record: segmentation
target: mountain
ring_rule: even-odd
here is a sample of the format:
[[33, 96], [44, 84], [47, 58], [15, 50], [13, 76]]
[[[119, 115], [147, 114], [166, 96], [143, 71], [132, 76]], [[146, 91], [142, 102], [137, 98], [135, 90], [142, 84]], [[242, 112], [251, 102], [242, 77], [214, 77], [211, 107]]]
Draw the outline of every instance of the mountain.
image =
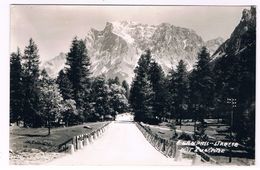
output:
[[209, 50], [211, 54], [212, 54], [218, 49], [220, 45], [222, 45], [225, 40], [221, 37], [217, 37], [217, 38], [206, 41], [206, 46]]
[[55, 77], [57, 76], [59, 71], [62, 70], [65, 66], [66, 58], [66, 54], [61, 52], [59, 55], [45, 62], [41, 66], [42, 70], [44, 68], [51, 77]]
[[[166, 73], [171, 67], [176, 66], [179, 60], [182, 59], [187, 63], [187, 67], [190, 71], [196, 60], [197, 54], [202, 46], [207, 46], [212, 54], [217, 49], [219, 45], [223, 43], [223, 39], [217, 38], [206, 42], [194, 31], [190, 29], [175, 26], [168, 23], [164, 23], [157, 25], [150, 25], [127, 21], [123, 21], [119, 22], [107, 22], [105, 28], [100, 31], [93, 28], [89, 31], [86, 37], [88, 53], [91, 59], [92, 65], [92, 69], [94, 76], [103, 74], [108, 78], [113, 78], [117, 75], [121, 81], [126, 80], [130, 83], [134, 75], [133, 71], [140, 56], [148, 47], [150, 49], [153, 57], [162, 67]], [[49, 74], [53, 76], [57, 75], [58, 71], [64, 66], [65, 60], [64, 54], [58, 56], [44, 64], [44, 66]]]
[[216, 58], [223, 56], [230, 55], [234, 56], [243, 51], [249, 47], [254, 43], [255, 45], [256, 29], [256, 11], [255, 7], [251, 7], [251, 9], [244, 9], [242, 13], [242, 16], [240, 22], [236, 27], [232, 33], [229, 39], [226, 40], [216, 51], [213, 55], [213, 59]]

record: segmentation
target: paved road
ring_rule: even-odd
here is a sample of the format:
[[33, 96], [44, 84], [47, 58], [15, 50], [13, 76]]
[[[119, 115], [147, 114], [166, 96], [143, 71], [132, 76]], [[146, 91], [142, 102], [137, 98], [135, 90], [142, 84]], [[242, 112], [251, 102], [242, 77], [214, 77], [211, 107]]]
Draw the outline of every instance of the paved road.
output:
[[188, 165], [192, 163], [185, 160], [181, 162], [176, 162], [171, 158], [167, 158], [155, 149], [145, 138], [133, 122], [125, 121], [127, 118], [120, 117], [116, 122], [111, 123], [109, 127], [102, 137], [98, 138], [95, 142], [74, 153], [75, 154], [65, 156], [57, 159], [47, 164], [50, 165]]

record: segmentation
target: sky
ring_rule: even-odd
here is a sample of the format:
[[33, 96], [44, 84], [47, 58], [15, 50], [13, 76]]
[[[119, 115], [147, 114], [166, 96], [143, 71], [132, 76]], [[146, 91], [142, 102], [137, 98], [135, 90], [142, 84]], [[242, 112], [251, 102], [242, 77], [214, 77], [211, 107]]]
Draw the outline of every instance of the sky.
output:
[[225, 39], [229, 38], [232, 32], [241, 19], [242, 10], [250, 7], [246, 6], [98, 6], [60, 5], [12, 5], [11, 10], [10, 35], [11, 39], [10, 48], [10, 52], [15, 52], [18, 46], [23, 51], [25, 46], [27, 46], [30, 38], [34, 40], [38, 46], [42, 62], [48, 60], [56, 56], [61, 52], [68, 53], [72, 39], [76, 36], [83, 39], [87, 34], [91, 27], [99, 30], [104, 29], [106, 22], [121, 21], [125, 20], [130, 21], [139, 22], [144, 24], [157, 25], [164, 22], [178, 26], [192, 29], [206, 41], [214, 38], [221, 37]]

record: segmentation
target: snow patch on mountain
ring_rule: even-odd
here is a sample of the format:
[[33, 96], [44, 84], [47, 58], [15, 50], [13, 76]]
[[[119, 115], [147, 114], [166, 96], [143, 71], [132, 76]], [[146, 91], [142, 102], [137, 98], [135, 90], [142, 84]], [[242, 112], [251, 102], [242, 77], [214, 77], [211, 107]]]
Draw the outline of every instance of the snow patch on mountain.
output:
[[45, 62], [40, 66], [42, 68], [40, 69], [45, 69], [50, 76], [54, 78], [55, 77], [57, 76], [59, 71], [63, 69], [65, 67], [66, 59], [66, 54], [64, 53], [60, 53], [59, 55], [55, 57], [50, 60]]
[[[88, 53], [91, 59], [93, 76], [104, 75], [108, 78], [113, 78], [117, 75], [121, 81], [124, 80], [131, 82], [134, 75], [134, 69], [136, 66], [139, 58], [144, 51], [149, 48], [151, 51], [152, 57], [162, 66], [163, 70], [167, 73], [169, 69], [176, 66], [181, 59], [186, 62], [188, 70], [192, 69], [193, 66], [196, 61], [197, 54], [202, 46], [207, 46], [212, 54], [218, 48], [219, 44], [223, 44], [223, 39], [219, 38], [210, 41], [204, 42], [202, 38], [193, 30], [187, 28], [177, 27], [168, 23], [164, 23], [157, 25], [151, 25], [138, 23], [130, 21], [122, 21], [118, 22], [107, 22], [105, 28], [102, 30], [91, 29], [86, 36]], [[63, 68], [65, 63], [65, 58], [54, 57], [56, 58], [47, 62], [44, 66], [49, 74], [54, 76], [58, 74], [59, 70]], [[55, 60], [61, 60], [58, 62]]]

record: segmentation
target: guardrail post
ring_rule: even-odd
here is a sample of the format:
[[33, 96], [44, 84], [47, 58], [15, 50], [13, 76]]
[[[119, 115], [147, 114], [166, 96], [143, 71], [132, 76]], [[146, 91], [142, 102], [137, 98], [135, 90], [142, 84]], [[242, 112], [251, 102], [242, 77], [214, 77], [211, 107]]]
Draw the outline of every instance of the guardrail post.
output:
[[77, 135], [75, 138], [76, 150], [78, 149], [78, 140]]
[[166, 141], [162, 140], [161, 147], [160, 149], [163, 154], [165, 151], [165, 142]]
[[160, 141], [161, 140], [157, 139], [156, 146], [157, 150], [161, 151], [160, 150]]
[[197, 154], [195, 154], [192, 161], [192, 165], [200, 165], [201, 163], [201, 156]]
[[84, 142], [83, 145], [85, 146], [89, 144], [88, 141], [88, 139], [87, 134], [84, 138]]
[[67, 152], [71, 154], [73, 154], [75, 152], [74, 147], [74, 145], [72, 144], [70, 144], [69, 143]]
[[97, 130], [96, 134], [97, 132], [97, 139], [100, 135], [99, 134], [99, 130]]
[[[99, 138], [105, 130], [105, 128], [107, 128], [110, 123], [108, 123], [103, 126], [95, 131], [90, 133], [91, 134], [83, 134], [76, 136], [73, 137], [63, 143], [58, 146], [58, 150], [61, 151], [62, 149], [62, 151], [66, 150], [66, 152], [68, 152], [72, 153], [79, 149], [83, 148], [84, 145], [87, 145], [93, 142], [95, 137], [96, 140], [98, 136]], [[71, 143], [71, 144], [68, 143], [72, 142]]]
[[166, 153], [167, 158], [168, 157], [171, 157], [171, 143], [168, 142], [167, 144], [168, 144], [166, 148], [167, 148], [165, 153]]
[[83, 148], [83, 141], [81, 140], [79, 140], [79, 143], [78, 148], [81, 149]]
[[180, 150], [178, 142], [174, 145], [176, 145], [175, 150], [175, 161], [180, 161], [182, 158], [182, 154]]
[[93, 135], [94, 136], [94, 140], [97, 139], [97, 133], [95, 131]]
[[93, 135], [90, 135], [90, 143], [93, 143]]

